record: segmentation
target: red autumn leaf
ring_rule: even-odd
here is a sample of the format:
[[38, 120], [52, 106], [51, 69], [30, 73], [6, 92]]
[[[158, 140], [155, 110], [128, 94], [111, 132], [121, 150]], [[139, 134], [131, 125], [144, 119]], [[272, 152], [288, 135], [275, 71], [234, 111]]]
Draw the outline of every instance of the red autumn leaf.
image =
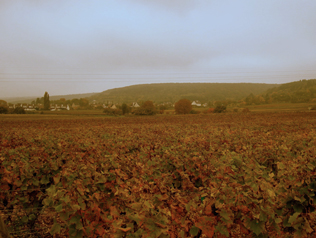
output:
[[210, 217], [203, 216], [202, 218], [201, 216], [195, 224], [195, 226], [202, 230], [203, 234], [205, 234], [207, 237], [212, 238], [214, 234], [215, 228], [215, 220]]

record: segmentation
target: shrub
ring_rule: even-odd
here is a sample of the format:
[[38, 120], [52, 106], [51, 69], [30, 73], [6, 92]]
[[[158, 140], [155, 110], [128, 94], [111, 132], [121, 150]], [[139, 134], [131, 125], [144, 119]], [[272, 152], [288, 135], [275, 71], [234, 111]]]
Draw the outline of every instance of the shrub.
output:
[[8, 111], [7, 107], [1, 106], [0, 107], [0, 114], [4, 114], [8, 113]]
[[226, 106], [222, 106], [224, 105], [220, 106], [216, 106], [215, 110], [214, 108], [214, 113], [221, 113], [226, 111]]
[[191, 101], [187, 99], [183, 99], [179, 100], [179, 101], [175, 103], [175, 110], [176, 114], [189, 114], [192, 110], [192, 108]]
[[190, 111], [190, 114], [199, 114], [200, 112], [193, 109]]
[[21, 107], [16, 107], [13, 111], [12, 113], [15, 114], [25, 114], [26, 113], [24, 109]]
[[249, 108], [245, 108], [241, 111], [244, 113], [246, 113], [250, 112]]
[[206, 111], [209, 113], [213, 113], [215, 109], [214, 108], [210, 108]]
[[157, 112], [155, 107], [152, 101], [146, 101], [142, 106], [134, 111], [133, 114], [138, 115], [155, 115]]
[[129, 108], [127, 104], [123, 103], [121, 109], [122, 107], [122, 114], [124, 115], [128, 113], [129, 113]]
[[122, 110], [118, 109], [115, 109], [108, 108], [104, 109], [103, 113], [105, 113], [107, 115], [113, 116], [122, 115]]

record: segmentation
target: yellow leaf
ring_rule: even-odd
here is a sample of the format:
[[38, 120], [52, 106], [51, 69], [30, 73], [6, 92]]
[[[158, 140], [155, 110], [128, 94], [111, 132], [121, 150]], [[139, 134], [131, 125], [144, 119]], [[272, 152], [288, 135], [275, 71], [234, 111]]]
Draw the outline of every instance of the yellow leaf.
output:
[[270, 197], [274, 198], [275, 196], [275, 195], [274, 191], [273, 191], [269, 189], [267, 191]]
[[129, 228], [117, 228], [119, 229], [123, 231], [123, 232], [127, 232], [127, 231], [131, 230], [131, 227], [127, 227]]

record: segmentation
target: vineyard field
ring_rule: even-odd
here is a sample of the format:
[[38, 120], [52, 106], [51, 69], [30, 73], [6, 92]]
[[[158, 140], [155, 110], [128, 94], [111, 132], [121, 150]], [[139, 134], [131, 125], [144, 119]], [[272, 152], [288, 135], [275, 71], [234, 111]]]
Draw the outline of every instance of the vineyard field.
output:
[[42, 115], [0, 116], [0, 215], [12, 237], [160, 237], [316, 237], [316, 112], [281, 112], [277, 113], [228, 113], [218, 114], [135, 116], [126, 117]]

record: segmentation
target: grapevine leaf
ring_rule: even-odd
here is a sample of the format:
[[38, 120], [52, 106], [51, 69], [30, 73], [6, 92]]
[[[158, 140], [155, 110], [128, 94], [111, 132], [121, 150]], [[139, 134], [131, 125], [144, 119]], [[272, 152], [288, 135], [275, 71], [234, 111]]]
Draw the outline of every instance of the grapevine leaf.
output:
[[196, 236], [198, 234], [199, 230], [199, 228], [195, 226], [192, 226], [190, 230], [190, 234], [194, 236]]
[[263, 229], [262, 228], [262, 223], [256, 220], [254, 220], [250, 222], [250, 229], [258, 236], [261, 232], [262, 234]]
[[55, 206], [55, 210], [58, 212], [61, 212], [62, 210], [62, 204], [57, 205], [59, 206]]
[[275, 220], [275, 224], [276, 222], [277, 224], [282, 222], [282, 219], [280, 218], [276, 218]]
[[294, 223], [292, 222], [296, 221], [297, 217], [301, 214], [299, 212], [295, 212], [292, 216], [291, 215], [288, 221], [290, 223]]
[[55, 222], [54, 223], [50, 231], [50, 234], [53, 235], [57, 233], [58, 234], [59, 234], [61, 229], [61, 225]]

